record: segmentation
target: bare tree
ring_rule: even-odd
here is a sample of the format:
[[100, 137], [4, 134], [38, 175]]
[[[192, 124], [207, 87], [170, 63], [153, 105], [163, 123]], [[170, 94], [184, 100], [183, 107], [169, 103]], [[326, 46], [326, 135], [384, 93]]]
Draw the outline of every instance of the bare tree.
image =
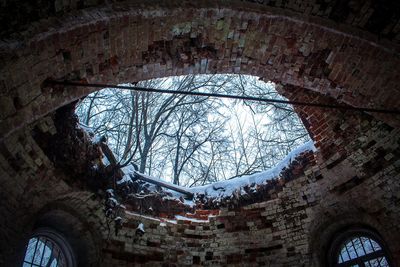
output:
[[[292, 149], [308, 140], [309, 136], [291, 106], [279, 104], [268, 104], [237, 100], [233, 101], [212, 98], [183, 95], [173, 95], [106, 89], [88, 96], [79, 106], [77, 110], [78, 116], [99, 135], [107, 135], [110, 146], [121, 162], [132, 161], [138, 165], [140, 172], [162, 177], [169, 177], [173, 183], [187, 186], [202, 185], [207, 183], [253, 173], [272, 167]], [[261, 82], [256, 77], [237, 75], [190, 75], [139, 82], [139, 87], [166, 88], [172, 90], [214, 92], [274, 98], [283, 98], [274, 90], [274, 84]]]

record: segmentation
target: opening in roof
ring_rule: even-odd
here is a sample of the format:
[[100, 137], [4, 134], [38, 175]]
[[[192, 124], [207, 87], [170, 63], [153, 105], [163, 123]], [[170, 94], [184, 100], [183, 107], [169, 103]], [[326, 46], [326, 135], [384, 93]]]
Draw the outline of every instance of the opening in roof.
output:
[[[115, 89], [104, 89], [87, 96], [78, 106], [76, 111], [82, 125], [88, 126], [96, 136], [106, 136], [108, 144], [120, 163], [131, 161], [141, 173], [156, 177], [161, 177], [174, 184], [189, 187], [202, 185], [261, 172], [274, 167], [293, 149], [310, 140], [308, 133], [291, 106], [278, 103], [267, 104], [258, 102], [179, 94], [175, 95]], [[139, 82], [135, 86], [190, 92], [203, 92], [275, 99], [284, 99], [276, 92], [274, 83], [260, 81], [256, 76], [240, 75], [189, 75], [156, 79]]]

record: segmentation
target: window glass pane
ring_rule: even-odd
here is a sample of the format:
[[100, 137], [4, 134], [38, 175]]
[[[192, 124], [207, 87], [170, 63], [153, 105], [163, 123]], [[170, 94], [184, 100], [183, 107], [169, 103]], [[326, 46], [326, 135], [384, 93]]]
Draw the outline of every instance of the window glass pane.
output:
[[35, 251], [35, 247], [37, 242], [37, 239], [35, 238], [31, 238], [29, 241], [26, 252], [24, 261], [28, 262], [32, 262], [33, 256]]
[[47, 266], [48, 261], [49, 262], [52, 252], [52, 244], [51, 242], [47, 242], [46, 245], [41, 265], [43, 266]]
[[378, 258], [378, 260], [380, 264], [380, 266], [385, 267], [389, 267], [389, 265], [387, 261], [386, 257], [382, 257]]
[[381, 265], [385, 267], [389, 267], [389, 263], [388, 263], [386, 258], [384, 257], [381, 263]]
[[356, 238], [354, 239], [353, 240], [353, 244], [355, 248], [356, 252], [359, 257], [365, 255], [366, 253], [363, 247], [363, 245], [360, 238]]
[[357, 257], [354, 246], [352, 244], [351, 240], [346, 243], [346, 247], [350, 257], [350, 259], [354, 259], [357, 258]]
[[379, 261], [376, 259], [371, 260], [369, 262], [371, 267], [379, 267], [380, 265], [379, 266]]
[[45, 245], [41, 238], [38, 241], [38, 242], [35, 253], [34, 254], [34, 258], [33, 263], [39, 265], [42, 257], [42, 255], [44, 251], [44, 247]]
[[338, 263], [342, 263], [343, 261], [342, 255], [340, 254], [339, 253], [338, 262]]
[[378, 243], [371, 239], [369, 239], [371, 242], [372, 246], [374, 250], [374, 251], [378, 251], [382, 249], [381, 248], [378, 244]]
[[369, 240], [369, 238], [363, 237], [360, 238], [366, 252], [366, 254], [372, 253], [374, 251], [372, 245], [372, 244]]
[[50, 267], [57, 267], [57, 261], [58, 260], [54, 259], [51, 264]]
[[350, 260], [349, 254], [348, 254], [345, 246], [343, 246], [343, 248], [341, 250], [340, 255], [343, 260], [343, 262], [345, 262], [349, 260]]
[[369, 261], [364, 262], [365, 266], [368, 267], [389, 267], [389, 265], [385, 257], [380, 257], [378, 258], [369, 260]]

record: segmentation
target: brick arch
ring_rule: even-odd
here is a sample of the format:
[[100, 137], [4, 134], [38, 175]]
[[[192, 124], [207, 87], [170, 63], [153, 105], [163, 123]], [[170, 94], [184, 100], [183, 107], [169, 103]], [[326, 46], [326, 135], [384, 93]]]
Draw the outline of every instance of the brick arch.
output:
[[93, 193], [85, 191], [75, 191], [71, 193], [64, 194], [55, 199], [48, 199], [46, 204], [37, 211], [32, 214], [27, 215], [26, 224], [17, 237], [19, 239], [17, 244], [13, 247], [14, 243], [9, 245], [15, 249], [9, 252], [7, 262], [14, 262], [16, 266], [22, 262], [25, 251], [25, 247], [33, 232], [37, 229], [45, 227], [50, 228], [63, 235], [73, 248], [75, 256], [80, 265], [87, 266], [97, 266], [100, 261], [100, 251], [102, 247], [102, 240], [106, 239], [107, 231], [100, 231], [107, 228], [103, 211], [103, 206]]
[[350, 212], [347, 206], [342, 204], [340, 213], [335, 215], [329, 214], [331, 215], [316, 212], [315, 216], [319, 217], [318, 222], [311, 226], [311, 230], [309, 238], [310, 261], [316, 266], [328, 266], [328, 253], [332, 243], [338, 234], [342, 233], [348, 229], [357, 228], [359, 229], [370, 230], [377, 233], [382, 239], [387, 247], [386, 248], [391, 258], [396, 262], [398, 262], [399, 241], [397, 240], [397, 236], [392, 234], [391, 229], [387, 229], [387, 222], [383, 223], [378, 219], [366, 213], [352, 210]]
[[[94, 89], [70, 88], [45, 88], [41, 85], [48, 78], [81, 80], [112, 83], [131, 82], [152, 78], [193, 73], [239, 73], [255, 75], [285, 85], [288, 92], [294, 87], [304, 88], [331, 97], [339, 102], [354, 106], [365, 106], [394, 108], [400, 105], [399, 90], [397, 83], [400, 75], [398, 67], [400, 61], [398, 48], [395, 44], [381, 41], [369, 34], [322, 18], [306, 16], [286, 10], [239, 3], [232, 5], [218, 1], [209, 7], [198, 3], [185, 3], [168, 6], [142, 5], [123, 3], [112, 6], [104, 6], [73, 12], [61, 18], [56, 22], [52, 20], [38, 22], [26, 31], [26, 36], [35, 35], [23, 41], [1, 42], [3, 67], [1, 71], [2, 114], [0, 136], [5, 136], [26, 124], [65, 104], [90, 93]], [[390, 116], [374, 115], [394, 126], [399, 126], [399, 118]]]
[[[396, 26], [399, 16], [400, 4], [395, 0], [361, 2], [363, 1], [354, 1], [346, 2], [338, 0], [333, 0], [323, 3], [317, 0], [310, 0], [306, 2], [299, 2], [295, 0], [279, 1], [256, 0], [242, 0], [244, 7], [254, 7], [261, 9], [266, 7], [275, 10], [285, 10], [295, 14], [327, 19], [333, 22], [350, 26], [364, 30], [371, 33], [379, 34], [379, 36], [397, 42], [400, 40], [399, 35], [400, 29]], [[9, 1], [5, 0], [2, 6], [4, 13], [0, 18], [0, 22], [4, 26], [0, 31], [0, 37], [6, 37], [15, 36], [16, 32], [26, 29], [29, 25], [41, 19], [51, 19], [58, 17], [80, 10], [100, 7], [104, 5], [104, 0], [94, 0], [68, 1], [61, 2], [55, 1], [40, 2], [36, 1]], [[165, 3], [158, 0], [147, 0], [145, 5], [170, 6], [180, 6], [183, 4], [179, 1]], [[207, 3], [203, 3], [204, 6], [219, 6], [218, 0]], [[138, 1], [130, 0], [129, 3], [141, 8], [142, 0]], [[227, 6], [237, 5], [238, 1], [232, 0], [227, 0]], [[193, 0], [190, 6], [197, 5], [203, 5]], [[118, 7], [120, 3], [113, 3], [111, 4]]]

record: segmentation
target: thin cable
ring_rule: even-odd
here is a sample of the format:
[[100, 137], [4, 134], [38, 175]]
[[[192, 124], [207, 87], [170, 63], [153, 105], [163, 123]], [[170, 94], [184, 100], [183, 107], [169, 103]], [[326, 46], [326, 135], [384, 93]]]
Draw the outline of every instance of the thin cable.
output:
[[362, 107], [358, 107], [338, 105], [318, 103], [314, 103], [297, 101], [293, 101], [274, 99], [263, 98], [248, 96], [242, 96], [216, 93], [196, 92], [176, 90], [159, 89], [143, 87], [133, 86], [126, 86], [107, 84], [100, 84], [88, 83], [86, 84], [64, 80], [64, 81], [47, 80], [45, 84], [61, 85], [66, 86], [88, 87], [101, 88], [110, 88], [123, 89], [135, 91], [160, 93], [198, 96], [211, 97], [233, 99], [245, 100], [258, 102], [269, 103], [289, 104], [297, 106], [309, 106], [313, 107], [326, 108], [346, 110], [353, 110], [358, 111], [379, 113], [394, 114], [400, 115], [400, 110], [388, 109], [381, 109]]

